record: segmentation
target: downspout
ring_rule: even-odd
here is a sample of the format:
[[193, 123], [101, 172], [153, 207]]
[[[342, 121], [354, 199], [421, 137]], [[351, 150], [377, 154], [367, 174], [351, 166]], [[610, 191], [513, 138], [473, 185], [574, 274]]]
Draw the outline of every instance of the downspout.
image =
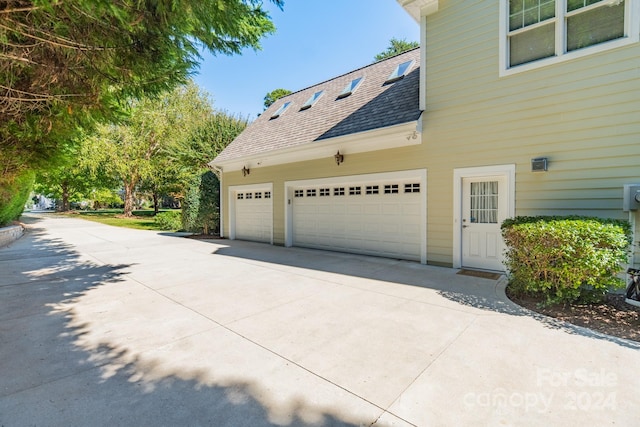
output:
[[219, 182], [219, 186], [220, 202], [219, 207], [220, 229], [220, 237], [224, 237], [224, 218], [223, 214], [224, 210], [224, 200], [225, 198], [223, 194], [223, 171], [221, 167], [209, 164], [209, 166], [218, 178]]

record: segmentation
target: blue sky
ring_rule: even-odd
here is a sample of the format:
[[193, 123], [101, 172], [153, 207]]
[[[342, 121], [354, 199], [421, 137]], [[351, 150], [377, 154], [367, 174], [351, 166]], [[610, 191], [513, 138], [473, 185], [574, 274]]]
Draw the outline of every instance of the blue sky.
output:
[[277, 87], [297, 91], [371, 63], [375, 55], [385, 50], [392, 37], [419, 42], [419, 24], [410, 17], [395, 0], [286, 0], [282, 11], [265, 0], [265, 6], [277, 28], [276, 33], [263, 39], [261, 51], [245, 50], [242, 55], [228, 56], [213, 56], [206, 53], [198, 73], [194, 78], [197, 84], [212, 95], [215, 108], [253, 119], [263, 110], [263, 97]]

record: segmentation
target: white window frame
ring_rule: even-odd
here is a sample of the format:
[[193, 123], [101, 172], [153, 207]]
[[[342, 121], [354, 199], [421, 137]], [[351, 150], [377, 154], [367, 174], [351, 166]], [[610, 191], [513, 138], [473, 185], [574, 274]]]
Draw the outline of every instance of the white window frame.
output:
[[533, 61], [509, 68], [509, 44], [508, 39], [509, 27], [508, 0], [500, 0], [499, 23], [499, 76], [506, 76], [539, 68], [621, 47], [640, 41], [640, 0], [625, 0], [625, 36], [617, 39], [569, 52], [566, 51], [566, 17], [574, 12], [565, 13], [567, 0], [556, 0], [555, 30], [555, 47], [556, 55], [551, 57]]

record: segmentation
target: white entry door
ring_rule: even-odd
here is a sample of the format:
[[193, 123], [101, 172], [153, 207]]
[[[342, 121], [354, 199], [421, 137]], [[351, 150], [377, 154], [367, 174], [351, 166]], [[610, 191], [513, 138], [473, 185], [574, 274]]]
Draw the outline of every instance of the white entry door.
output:
[[500, 271], [504, 271], [503, 258], [504, 245], [500, 228], [502, 222], [507, 218], [508, 210], [507, 177], [503, 176], [463, 178], [462, 187], [462, 267], [466, 267]]

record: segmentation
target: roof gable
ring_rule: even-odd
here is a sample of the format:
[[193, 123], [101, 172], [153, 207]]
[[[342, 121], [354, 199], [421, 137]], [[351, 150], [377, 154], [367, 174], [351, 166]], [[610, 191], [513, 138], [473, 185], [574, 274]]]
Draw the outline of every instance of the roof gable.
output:
[[[419, 64], [420, 49], [416, 48], [401, 54], [350, 72], [283, 97], [278, 100], [266, 110], [253, 122], [215, 159], [214, 163], [240, 159], [244, 157], [283, 149], [376, 129], [414, 121], [420, 117], [419, 102]], [[413, 64], [404, 78], [389, 84], [384, 83], [397, 66], [412, 59]], [[357, 78], [363, 78], [356, 90], [348, 96], [340, 96], [347, 85]], [[309, 99], [318, 91], [325, 91], [310, 108], [302, 108]], [[291, 103], [286, 112], [272, 119], [273, 114], [287, 102]]]

